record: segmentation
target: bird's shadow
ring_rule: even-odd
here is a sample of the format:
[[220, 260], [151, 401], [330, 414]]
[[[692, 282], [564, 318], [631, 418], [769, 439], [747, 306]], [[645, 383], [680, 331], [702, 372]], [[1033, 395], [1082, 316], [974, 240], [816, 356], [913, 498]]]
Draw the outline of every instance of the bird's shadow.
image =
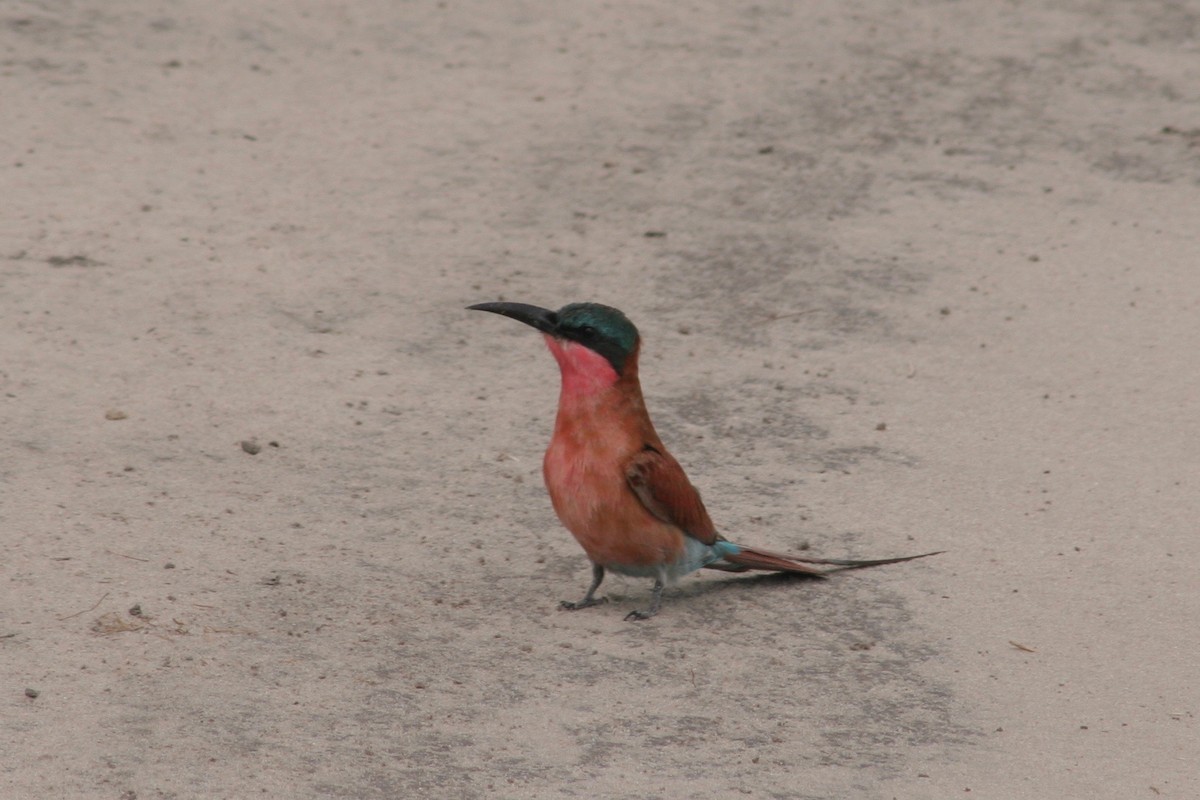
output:
[[758, 573], [746, 575], [729, 574], [708, 576], [707, 573], [700, 573], [705, 577], [696, 576], [692, 579], [681, 581], [670, 588], [668, 597], [673, 596], [677, 599], [710, 596], [729, 591], [738, 592], [750, 590], [760, 590], [765, 587], [791, 585], [797, 583], [815, 583], [827, 581], [822, 576], [799, 573]]

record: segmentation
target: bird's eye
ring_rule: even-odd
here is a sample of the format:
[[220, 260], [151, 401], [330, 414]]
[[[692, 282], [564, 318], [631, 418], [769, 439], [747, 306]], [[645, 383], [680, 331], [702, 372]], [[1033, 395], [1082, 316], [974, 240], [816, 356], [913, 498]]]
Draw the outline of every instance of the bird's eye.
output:
[[586, 325], [579, 328], [579, 332], [582, 336], [590, 338], [595, 336], [597, 332], [594, 326]]

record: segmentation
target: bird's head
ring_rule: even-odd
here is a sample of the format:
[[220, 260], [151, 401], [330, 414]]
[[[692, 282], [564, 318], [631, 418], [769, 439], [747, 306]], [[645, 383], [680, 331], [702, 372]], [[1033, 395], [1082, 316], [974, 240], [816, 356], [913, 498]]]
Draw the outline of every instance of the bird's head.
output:
[[556, 356], [562, 364], [561, 350], [555, 350], [555, 342], [578, 345], [602, 357], [617, 375], [621, 375], [637, 351], [640, 339], [637, 328], [619, 309], [590, 302], [569, 304], [555, 311], [527, 304], [506, 302], [488, 302], [470, 306], [469, 310], [481, 310], [504, 315], [530, 325], [546, 335]]

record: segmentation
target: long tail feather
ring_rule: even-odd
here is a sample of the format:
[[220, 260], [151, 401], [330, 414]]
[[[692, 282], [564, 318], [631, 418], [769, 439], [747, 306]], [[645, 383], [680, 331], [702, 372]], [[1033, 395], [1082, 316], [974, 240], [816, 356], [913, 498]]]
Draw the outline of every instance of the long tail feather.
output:
[[[785, 555], [746, 547], [739, 545], [740, 550], [735, 554], [726, 555], [723, 560], [733, 565], [732, 571], [756, 570], [786, 572], [819, 576], [823, 576], [825, 571], [807, 565], [798, 560]], [[720, 561], [715, 568], [721, 569]]]
[[[944, 553], [946, 551], [934, 551], [916, 555], [880, 559], [864, 560], [827, 559], [821, 560], [814, 559], [811, 563], [820, 563], [827, 564], [837, 567], [827, 572], [834, 572], [871, 567], [904, 562], [932, 556]], [[808, 559], [796, 559], [804, 562]]]
[[[786, 572], [822, 576], [835, 572], [903, 562], [940, 554], [945, 551], [938, 551], [910, 556], [865, 560], [829, 559], [793, 556], [739, 545], [740, 549], [739, 553], [726, 555], [723, 560], [731, 566], [718, 562], [708, 567], [730, 571], [758, 570]], [[821, 570], [807, 565], [814, 564], [831, 566], [835, 569]]]

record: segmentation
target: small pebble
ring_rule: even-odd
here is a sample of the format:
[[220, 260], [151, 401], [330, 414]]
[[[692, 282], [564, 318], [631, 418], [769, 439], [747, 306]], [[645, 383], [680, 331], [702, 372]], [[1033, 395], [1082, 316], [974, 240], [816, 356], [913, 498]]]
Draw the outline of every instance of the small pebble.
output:
[[111, 409], [105, 412], [105, 419], [112, 421], [117, 421], [127, 419], [127, 413], [118, 409]]
[[25, 696], [31, 699], [36, 699], [39, 695], [39, 691], [35, 689], [31, 688], [26, 688], [24, 691]]
[[261, 447], [258, 443], [251, 440], [244, 440], [239, 443], [244, 452], [251, 455], [256, 455], [261, 451]]

